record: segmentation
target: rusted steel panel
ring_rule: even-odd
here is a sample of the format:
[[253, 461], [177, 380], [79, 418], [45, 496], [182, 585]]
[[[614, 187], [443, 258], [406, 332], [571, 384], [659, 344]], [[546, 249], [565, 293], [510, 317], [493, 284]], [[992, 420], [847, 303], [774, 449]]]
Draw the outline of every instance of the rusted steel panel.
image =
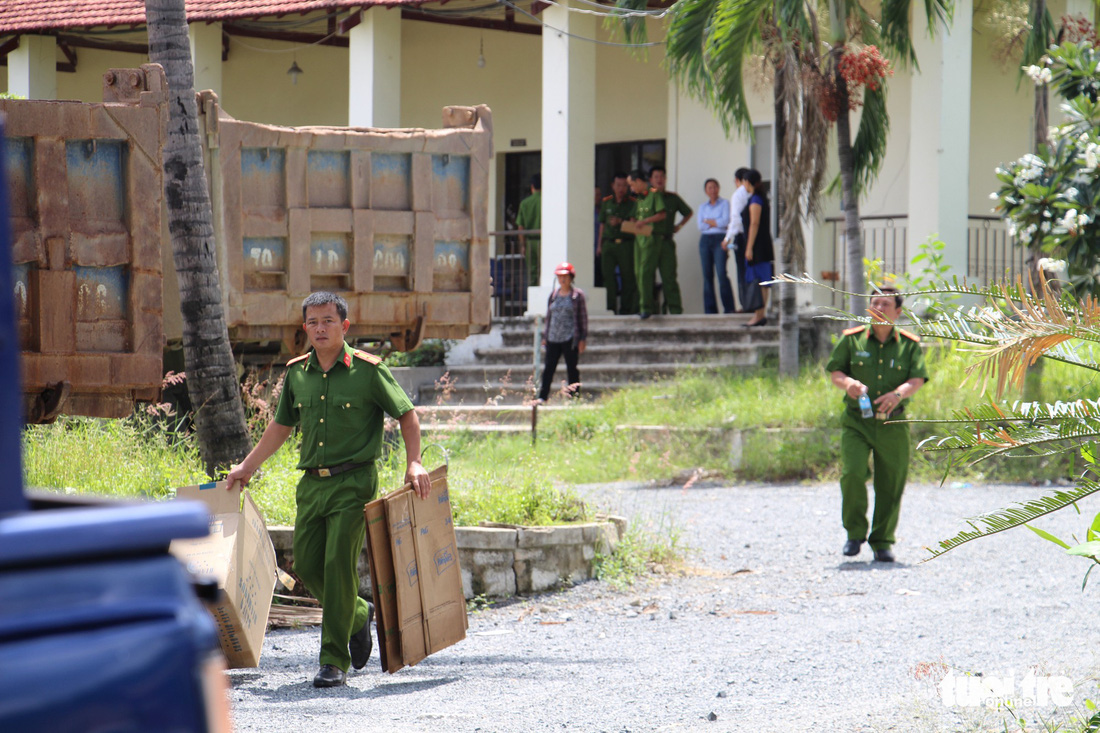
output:
[[445, 107], [442, 129], [288, 128], [238, 121], [219, 110], [214, 97], [204, 96], [202, 106], [207, 146], [218, 151], [219, 170], [213, 175], [219, 246], [225, 248], [227, 295], [230, 335], [235, 342], [274, 339], [292, 346], [300, 332], [300, 301], [314, 289], [334, 289], [348, 298], [353, 337], [390, 337], [409, 346], [421, 335], [455, 337], [486, 330], [490, 318], [487, 217], [488, 172], [491, 161], [491, 115], [487, 107]]
[[8, 100], [0, 101], [10, 136], [7, 151], [15, 244], [12, 252], [28, 420], [51, 420], [54, 414], [42, 414], [39, 396], [50, 393], [59, 383], [69, 383], [68, 400], [59, 406], [62, 412], [99, 416], [120, 416], [131, 413], [134, 398], [154, 398], [161, 382], [162, 332], [161, 212], [163, 199], [160, 157], [167, 117], [167, 100], [161, 67], [149, 64], [139, 69], [111, 70], [105, 77], [105, 104]]

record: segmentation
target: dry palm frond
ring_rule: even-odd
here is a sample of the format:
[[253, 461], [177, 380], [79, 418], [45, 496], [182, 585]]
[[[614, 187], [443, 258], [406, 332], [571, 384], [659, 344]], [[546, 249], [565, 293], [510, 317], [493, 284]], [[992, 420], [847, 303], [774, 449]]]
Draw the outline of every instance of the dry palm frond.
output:
[[[939, 283], [926, 290], [900, 293], [901, 295], [962, 294], [983, 297], [988, 304], [981, 307], [960, 307], [933, 320], [915, 320], [911, 327], [923, 336], [965, 342], [981, 346], [981, 358], [966, 371], [968, 375], [982, 380], [983, 391], [990, 382], [995, 383], [998, 399], [1009, 384], [1022, 385], [1027, 369], [1042, 357], [1100, 372], [1100, 363], [1094, 356], [1091, 344], [1100, 343], [1100, 303], [1091, 294], [1078, 302], [1067, 296], [1059, 297], [1040, 271], [1039, 287], [1025, 288], [1022, 278], [985, 287], [961, 283], [956, 279], [950, 283]], [[873, 323], [874, 318], [834, 311], [821, 317], [839, 320]], [[776, 281], [820, 285], [811, 278], [779, 275]], [[821, 285], [829, 290], [848, 295], [846, 291]]]
[[802, 221], [817, 212], [827, 162], [829, 125], [808, 86], [810, 79], [804, 65], [815, 63], [814, 59], [802, 52], [799, 45], [788, 42], [777, 45], [772, 50], [776, 75], [776, 89], [780, 91], [777, 105], [781, 106], [786, 123], [781, 147], [779, 179], [781, 186], [777, 199], [783, 202], [779, 230], [784, 242], [783, 261], [799, 271], [805, 263], [805, 244], [802, 232]]
[[1011, 407], [988, 404], [953, 412], [951, 419], [906, 421], [911, 422], [935, 423], [946, 426], [948, 434], [944, 436], [933, 436], [922, 441], [917, 448], [928, 452], [951, 451], [960, 454], [961, 461], [973, 465], [995, 456], [1012, 457], [1027, 457], [1048, 456], [1088, 446], [1100, 439], [1100, 402], [1089, 400], [1080, 400], [1073, 402], [1040, 403], [1034, 402], [1016, 402]]

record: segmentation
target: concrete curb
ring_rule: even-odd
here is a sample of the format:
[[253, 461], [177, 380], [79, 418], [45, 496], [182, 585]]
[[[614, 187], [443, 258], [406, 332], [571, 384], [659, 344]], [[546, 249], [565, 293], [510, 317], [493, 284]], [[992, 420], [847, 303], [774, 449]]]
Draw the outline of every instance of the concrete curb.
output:
[[[579, 581], [593, 577], [596, 555], [612, 553], [627, 530], [627, 519], [616, 516], [610, 517], [591, 523], [544, 527], [501, 525], [455, 528], [465, 599], [481, 596], [498, 598], [529, 594], [549, 590], [564, 581]], [[269, 530], [280, 568], [291, 569], [293, 560], [293, 526], [272, 526]], [[359, 557], [360, 595], [370, 595], [369, 566], [365, 547]]]

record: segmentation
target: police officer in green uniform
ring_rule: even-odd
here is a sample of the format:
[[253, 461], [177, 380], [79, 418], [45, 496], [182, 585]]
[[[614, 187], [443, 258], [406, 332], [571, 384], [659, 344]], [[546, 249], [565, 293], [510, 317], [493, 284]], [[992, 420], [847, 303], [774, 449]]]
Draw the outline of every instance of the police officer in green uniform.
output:
[[[929, 378], [917, 336], [892, 325], [900, 314], [902, 299], [893, 288], [883, 288], [871, 297], [871, 313], [881, 322], [845, 330], [826, 366], [833, 384], [845, 392], [845, 409], [842, 417], [841, 460], [842, 519], [848, 538], [843, 550], [845, 556], [858, 556], [862, 542], [868, 541], [878, 562], [894, 562], [891, 548], [894, 543], [902, 496], [907, 477], [910, 451], [910, 433], [908, 424], [885, 422], [903, 417], [906, 400], [912, 397]], [[869, 473], [868, 460], [872, 454], [875, 500], [873, 517], [869, 526], [867, 518], [868, 501], [866, 485]], [[875, 415], [864, 418], [858, 402], [862, 393], [868, 394]]]
[[[655, 232], [650, 235], [636, 235], [634, 249], [635, 273], [639, 295], [640, 318], [644, 320], [652, 316], [656, 311], [654, 291], [655, 277], [660, 254], [661, 238]], [[641, 169], [636, 169], [630, 173], [628, 180], [631, 189], [636, 197], [632, 219], [636, 226], [654, 225], [667, 217], [663, 196], [658, 191], [650, 189], [647, 178]]]
[[[683, 314], [682, 298], [677, 275], [678, 264], [674, 236], [693, 215], [693, 210], [677, 193], [666, 191], [667, 174], [663, 166], [654, 166], [650, 172], [650, 185], [663, 196], [668, 217], [654, 225], [654, 234], [660, 236], [661, 240], [657, 268], [660, 273], [665, 304], [668, 314]], [[676, 224], [675, 219], [677, 213], [681, 214], [681, 220]]]
[[[599, 212], [599, 253], [604, 286], [606, 290], [608, 310], [618, 314], [634, 314], [638, 311], [634, 256], [634, 235], [621, 231], [621, 224], [633, 216], [635, 200], [628, 192], [627, 175], [615, 172], [612, 185], [613, 194], [602, 199]], [[622, 292], [619, 293], [615, 273], [617, 265], [622, 279]]]
[[294, 570], [323, 607], [320, 668], [313, 682], [317, 688], [344, 685], [349, 664], [359, 670], [367, 664], [371, 650], [370, 621], [374, 608], [358, 596], [357, 562], [365, 539], [364, 504], [376, 498], [378, 483], [375, 461], [381, 456], [384, 414], [398, 419], [405, 445], [407, 462], [406, 481], [412, 483], [419, 497], [426, 498], [430, 490], [430, 476], [420, 463], [420, 427], [413, 405], [378, 357], [352, 348], [343, 340], [349, 328], [346, 300], [332, 293], [316, 292], [303, 301], [304, 327], [313, 350], [288, 362], [283, 389], [273, 421], [248, 456], [226, 476], [231, 488], [237, 481], [246, 486], [253, 474], [290, 436], [296, 424], [301, 427], [302, 441], [298, 468], [305, 470], [296, 489], [297, 513], [293, 544]]
[[[516, 222], [518, 228], [522, 230], [541, 230], [541, 175], [537, 173], [532, 176], [530, 184], [531, 195], [522, 200], [518, 210]], [[541, 235], [518, 235], [522, 251], [525, 255], [528, 275], [528, 285], [535, 286], [539, 285], [541, 246]]]

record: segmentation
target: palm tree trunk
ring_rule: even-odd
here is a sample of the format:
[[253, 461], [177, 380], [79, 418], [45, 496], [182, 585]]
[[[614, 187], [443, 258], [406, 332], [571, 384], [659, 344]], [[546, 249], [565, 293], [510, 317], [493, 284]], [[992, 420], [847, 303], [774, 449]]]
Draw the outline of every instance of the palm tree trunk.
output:
[[[864, 253], [861, 236], [859, 208], [855, 182], [855, 161], [851, 143], [851, 132], [847, 86], [839, 71], [838, 64], [833, 63], [833, 71], [837, 94], [837, 134], [838, 154], [842, 191], [842, 209], [845, 217], [846, 271], [846, 289], [853, 294], [848, 299], [848, 312], [854, 314], [862, 314], [865, 309], [861, 295], [865, 292], [864, 273]], [[835, 62], [843, 52], [843, 45], [833, 50]]]
[[217, 470], [243, 458], [252, 447], [242, 406], [236, 367], [229, 342], [217, 267], [212, 208], [205, 177], [197, 117], [197, 106], [184, 0], [145, 0], [150, 60], [165, 68], [170, 98], [168, 131], [163, 156], [165, 191], [175, 268], [179, 286], [188, 392], [192, 403], [202, 459], [211, 478]]
[[[792, 283], [783, 283], [779, 286], [779, 374], [783, 377], [796, 377], [799, 372], [799, 331], [796, 286]], [[785, 143], [788, 121], [785, 84], [789, 83], [783, 68], [776, 68], [774, 91], [774, 112], [775, 116], [774, 137], [777, 152], [776, 179], [773, 191], [776, 210], [777, 229], [784, 220], [784, 209], [788, 205], [778, 178], [790, 168], [788, 158], [796, 152]], [[787, 243], [789, 234], [778, 230], [775, 243], [779, 258], [780, 272], [792, 273], [791, 248]]]

